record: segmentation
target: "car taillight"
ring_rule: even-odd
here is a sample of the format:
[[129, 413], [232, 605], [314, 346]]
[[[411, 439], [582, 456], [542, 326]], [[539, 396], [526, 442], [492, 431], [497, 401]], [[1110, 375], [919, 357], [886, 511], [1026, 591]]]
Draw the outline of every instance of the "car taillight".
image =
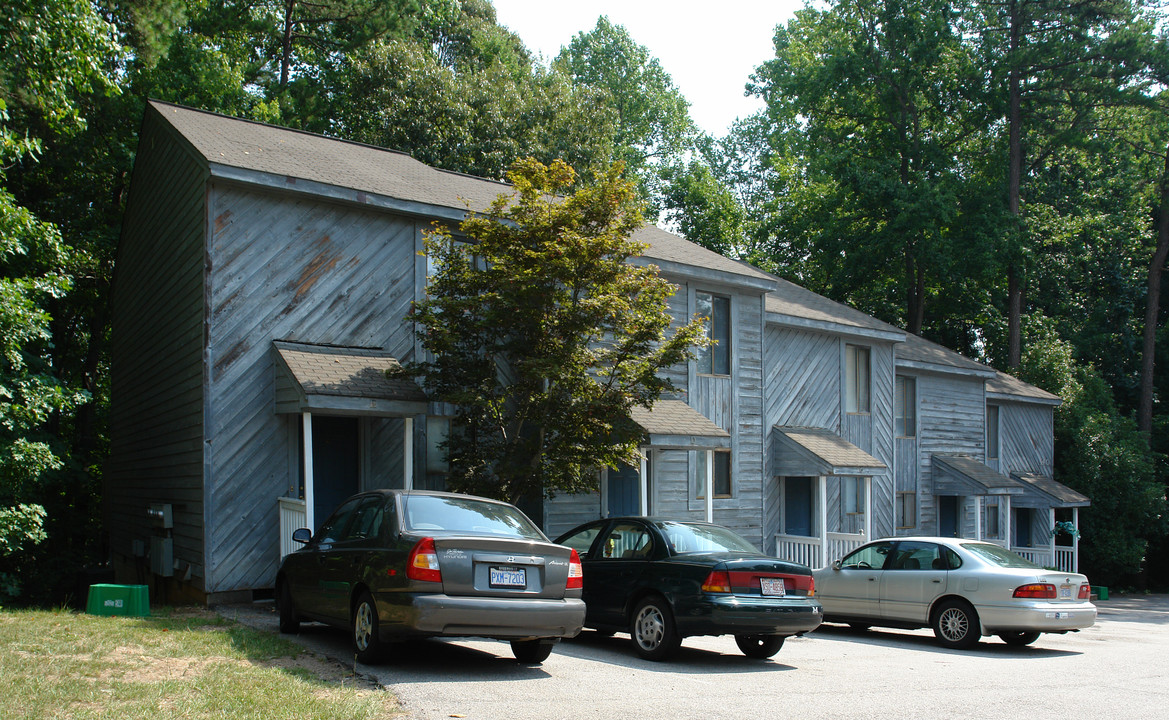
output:
[[815, 597], [815, 583], [814, 578], [809, 578], [809, 583], [807, 597]]
[[725, 571], [711, 571], [700, 588], [705, 592], [718, 593], [731, 593], [731, 587], [729, 573]]
[[566, 589], [579, 589], [583, 587], [583, 568], [577, 551], [574, 548], [571, 552], [568, 575], [566, 585]]
[[1056, 599], [1057, 593], [1055, 586], [1053, 584], [1041, 583], [1033, 583], [1020, 586], [1014, 590], [1013, 598], [1048, 599]]
[[1086, 600], [1090, 599], [1090, 585], [1086, 583], [1080, 586], [1078, 594], [1078, 600]]
[[442, 577], [434, 539], [429, 536], [418, 541], [412, 549], [408, 558], [406, 572], [409, 579], [433, 582], [442, 582]]

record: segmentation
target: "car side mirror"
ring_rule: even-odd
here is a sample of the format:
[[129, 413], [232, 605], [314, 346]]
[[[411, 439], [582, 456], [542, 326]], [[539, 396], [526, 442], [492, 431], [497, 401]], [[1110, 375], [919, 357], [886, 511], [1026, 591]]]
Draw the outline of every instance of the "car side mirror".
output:
[[311, 532], [308, 528], [297, 528], [292, 535], [292, 540], [297, 543], [306, 544], [310, 542], [312, 537]]
[[838, 560], [832, 563], [832, 570], [837, 571], [841, 570], [841, 562], [842, 561]]

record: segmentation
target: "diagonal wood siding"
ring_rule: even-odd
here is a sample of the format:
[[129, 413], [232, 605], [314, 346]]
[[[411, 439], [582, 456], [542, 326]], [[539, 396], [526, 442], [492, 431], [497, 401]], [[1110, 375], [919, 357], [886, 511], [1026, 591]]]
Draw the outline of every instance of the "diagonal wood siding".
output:
[[[414, 345], [411, 326], [403, 320], [414, 296], [416, 226], [412, 220], [347, 206], [277, 195], [224, 183], [214, 184], [209, 209], [212, 228], [209, 258], [208, 404], [206, 414], [208, 592], [217, 592], [271, 586], [278, 559], [276, 498], [284, 494], [294, 473], [297, 417], [274, 414], [272, 339], [384, 348], [406, 360]], [[379, 443], [384, 436], [380, 431], [367, 437]], [[379, 459], [366, 464], [386, 471]]]
[[1030, 473], [1051, 476], [1053, 472], [1054, 446], [1053, 427], [1053, 407], [1045, 405], [1003, 402], [1000, 406], [1000, 442], [1001, 448], [1000, 469], [1005, 475], [1013, 472]]
[[[982, 379], [947, 375], [922, 374], [917, 376], [918, 416], [918, 452], [920, 531], [926, 534], [937, 534], [937, 505], [933, 483], [932, 458], [934, 454], [966, 454], [981, 460], [985, 460], [985, 387]], [[972, 511], [963, 510], [965, 523]]]
[[145, 512], [150, 503], [171, 503], [175, 522], [173, 553], [181, 575], [190, 569], [192, 586], [202, 590], [204, 577], [203, 494], [203, 296], [205, 191], [208, 174], [202, 164], [146, 114], [132, 182], [135, 189], [125, 215], [118, 253], [112, 299], [110, 454], [105, 469], [103, 501], [105, 522], [114, 554], [132, 558], [135, 540], [149, 550], [152, 531]]

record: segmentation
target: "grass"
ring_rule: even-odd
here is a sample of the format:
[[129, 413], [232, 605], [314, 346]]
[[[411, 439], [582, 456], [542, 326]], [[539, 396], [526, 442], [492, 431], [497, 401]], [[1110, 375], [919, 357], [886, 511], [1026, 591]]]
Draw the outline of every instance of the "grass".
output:
[[0, 610], [0, 717], [6, 720], [89, 719], [145, 720], [180, 718], [186, 720], [219, 719], [294, 720], [323, 719], [370, 720], [393, 717], [400, 712], [393, 696], [337, 664], [305, 652], [303, 648], [280, 637], [252, 630], [201, 609], [160, 609], [150, 618], [99, 617], [67, 611], [19, 610]]

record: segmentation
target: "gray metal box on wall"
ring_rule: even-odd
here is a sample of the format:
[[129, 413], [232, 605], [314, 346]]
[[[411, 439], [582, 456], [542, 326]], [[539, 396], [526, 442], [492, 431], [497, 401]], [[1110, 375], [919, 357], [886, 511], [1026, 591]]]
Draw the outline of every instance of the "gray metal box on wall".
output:
[[151, 572], [161, 577], [174, 577], [173, 542], [172, 538], [152, 537], [150, 557]]

